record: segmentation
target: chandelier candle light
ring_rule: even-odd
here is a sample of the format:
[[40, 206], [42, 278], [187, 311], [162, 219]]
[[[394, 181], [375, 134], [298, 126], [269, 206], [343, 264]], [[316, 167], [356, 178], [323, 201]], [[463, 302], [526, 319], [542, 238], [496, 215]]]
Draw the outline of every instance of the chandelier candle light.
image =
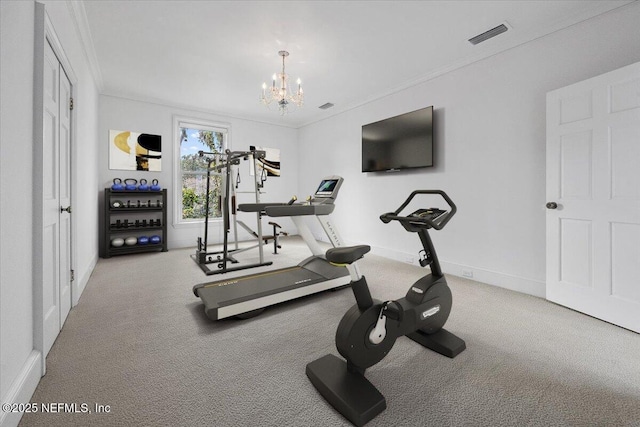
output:
[[304, 104], [304, 96], [300, 78], [297, 79], [297, 91], [294, 93], [290, 90], [288, 81], [289, 77], [285, 72], [285, 58], [290, 54], [286, 51], [279, 51], [278, 53], [282, 58], [282, 72], [272, 76], [272, 84], [270, 88], [267, 88], [267, 84], [263, 82], [262, 89], [262, 93], [260, 99], [261, 104], [268, 106], [273, 102], [278, 103], [278, 109], [281, 115], [288, 114], [290, 103], [300, 107]]

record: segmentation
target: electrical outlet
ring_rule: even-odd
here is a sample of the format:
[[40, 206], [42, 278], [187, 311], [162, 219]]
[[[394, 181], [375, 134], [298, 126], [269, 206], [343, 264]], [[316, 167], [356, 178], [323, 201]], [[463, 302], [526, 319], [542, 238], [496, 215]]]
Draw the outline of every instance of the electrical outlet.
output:
[[468, 278], [473, 278], [473, 272], [470, 270], [463, 270], [462, 272], [462, 276]]
[[414, 257], [410, 256], [406, 256], [404, 260], [406, 263], [410, 264], [414, 264]]

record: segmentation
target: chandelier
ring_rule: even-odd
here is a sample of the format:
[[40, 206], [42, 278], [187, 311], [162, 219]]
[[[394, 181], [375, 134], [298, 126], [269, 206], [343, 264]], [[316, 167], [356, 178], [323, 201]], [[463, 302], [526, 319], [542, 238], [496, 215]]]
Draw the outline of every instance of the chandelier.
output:
[[260, 102], [268, 107], [273, 103], [277, 103], [279, 114], [284, 115], [288, 113], [291, 103], [300, 108], [304, 103], [304, 96], [301, 84], [301, 80], [297, 78], [297, 90], [293, 93], [289, 86], [289, 77], [285, 72], [285, 58], [290, 54], [286, 51], [279, 51], [278, 55], [282, 57], [282, 72], [272, 75], [272, 84], [268, 88], [266, 83], [262, 83], [262, 93], [260, 98]]

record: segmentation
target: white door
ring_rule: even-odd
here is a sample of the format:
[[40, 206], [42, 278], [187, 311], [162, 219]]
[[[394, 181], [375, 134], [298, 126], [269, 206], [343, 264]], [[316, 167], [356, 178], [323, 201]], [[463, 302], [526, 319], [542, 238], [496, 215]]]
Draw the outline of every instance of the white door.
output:
[[640, 62], [620, 69], [552, 92], [547, 94], [547, 250], [546, 295], [548, 300], [640, 333]]
[[71, 90], [71, 84], [61, 65], [60, 70], [60, 92], [59, 149], [59, 174], [60, 216], [60, 240], [59, 244], [60, 252], [60, 322], [61, 328], [67, 317], [72, 305], [71, 283], [72, 279], [71, 274], [71, 152], [71, 110], [70, 101], [72, 97]]
[[51, 46], [47, 43], [45, 47], [43, 78], [43, 154], [43, 250], [42, 254], [43, 272], [43, 313], [44, 335], [44, 356], [48, 353], [62, 326], [71, 307], [70, 278], [70, 214], [61, 210], [62, 203], [66, 203], [65, 208], [69, 206], [70, 166], [70, 117], [66, 110], [69, 98], [61, 98], [70, 92], [70, 85]]

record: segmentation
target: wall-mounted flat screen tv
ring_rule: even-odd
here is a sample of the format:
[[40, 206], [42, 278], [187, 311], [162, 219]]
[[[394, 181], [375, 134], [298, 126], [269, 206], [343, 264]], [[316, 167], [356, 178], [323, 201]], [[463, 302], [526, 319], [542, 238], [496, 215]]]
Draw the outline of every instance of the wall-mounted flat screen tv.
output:
[[362, 126], [362, 172], [392, 171], [405, 169], [429, 167], [433, 166], [433, 106], [425, 108]]

